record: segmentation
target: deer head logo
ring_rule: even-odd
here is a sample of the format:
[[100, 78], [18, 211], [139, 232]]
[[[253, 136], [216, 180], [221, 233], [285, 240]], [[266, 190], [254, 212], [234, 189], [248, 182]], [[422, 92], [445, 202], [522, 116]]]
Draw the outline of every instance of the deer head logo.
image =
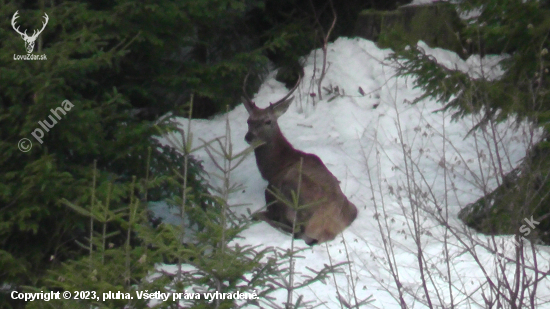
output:
[[18, 25], [16, 29], [16, 19], [19, 18], [17, 10], [13, 16], [11, 23], [14, 30], [21, 35], [22, 38], [25, 42], [25, 46], [28, 54], [32, 53], [34, 48], [35, 42], [38, 37], [42, 32], [47, 24], [49, 19], [48, 15], [45, 12], [44, 15], [45, 20], [43, 23], [42, 29], [37, 32], [37, 30], [33, 30], [33, 35], [29, 36], [26, 33], [27, 29], [23, 32], [19, 31], [19, 27]]

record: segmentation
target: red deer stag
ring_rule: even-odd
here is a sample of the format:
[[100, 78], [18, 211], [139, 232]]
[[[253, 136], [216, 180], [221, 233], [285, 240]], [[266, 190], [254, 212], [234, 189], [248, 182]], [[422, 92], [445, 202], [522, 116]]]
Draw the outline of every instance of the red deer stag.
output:
[[[300, 151], [294, 148], [283, 135], [276, 120], [286, 112], [293, 99], [291, 95], [299, 84], [300, 78], [296, 85], [285, 97], [263, 109], [257, 107], [247, 95], [243, 85], [244, 99], [244, 105], [249, 114], [248, 122], [248, 131], [245, 137], [246, 142], [250, 144], [262, 144], [255, 149], [256, 163], [263, 178], [269, 182], [265, 195], [268, 210], [254, 214], [254, 219], [266, 221], [269, 225], [288, 233], [294, 233], [294, 237], [303, 239], [309, 246], [332, 240], [355, 220], [357, 213], [357, 207], [348, 200], [341, 190], [337, 179], [326, 167], [318, 156]], [[299, 205], [311, 205], [306, 207], [301, 207], [297, 210], [281, 200], [292, 201], [293, 192], [298, 192], [299, 187]], [[246, 85], [246, 77], [244, 83]]]

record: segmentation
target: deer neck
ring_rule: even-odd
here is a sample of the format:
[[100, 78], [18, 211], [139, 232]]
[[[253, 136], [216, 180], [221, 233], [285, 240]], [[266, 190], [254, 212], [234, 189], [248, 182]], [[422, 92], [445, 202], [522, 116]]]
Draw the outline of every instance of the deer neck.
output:
[[255, 149], [255, 154], [257, 165], [262, 176], [262, 177], [270, 182], [276, 175], [287, 167], [299, 160], [299, 153], [286, 139], [280, 131], [279, 133], [275, 135], [273, 139], [265, 144]]

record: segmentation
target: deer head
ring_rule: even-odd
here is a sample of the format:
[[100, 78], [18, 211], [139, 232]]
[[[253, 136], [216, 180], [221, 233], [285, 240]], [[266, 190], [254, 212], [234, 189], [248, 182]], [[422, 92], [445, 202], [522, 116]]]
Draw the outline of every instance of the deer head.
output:
[[11, 23], [14, 30], [21, 35], [22, 39], [25, 41], [25, 45], [27, 52], [28, 53], [32, 53], [32, 52], [34, 48], [35, 42], [39, 34], [43, 31], [49, 20], [49, 18], [47, 14], [45, 12], [43, 18], [45, 18], [45, 21], [43, 23], [42, 29], [37, 32], [37, 30], [33, 30], [33, 35], [29, 36], [26, 33], [27, 29], [22, 33], [23, 32], [19, 31], [19, 27], [18, 25], [16, 29], [16, 24], [15, 19], [19, 18], [18, 13], [18, 11], [16, 11], [12, 18], [12, 19]]
[[[250, 144], [257, 143], [268, 143], [281, 132], [277, 122], [278, 118], [285, 113], [292, 102], [294, 98], [292, 94], [300, 84], [301, 76], [296, 84], [286, 96], [274, 103], [270, 103], [269, 107], [263, 108], [258, 108], [252, 100], [247, 96], [243, 85], [243, 91], [244, 95], [243, 99], [244, 105], [250, 115], [247, 121], [248, 127], [248, 131], [245, 137], [245, 141]], [[247, 75], [244, 84], [246, 85]]]

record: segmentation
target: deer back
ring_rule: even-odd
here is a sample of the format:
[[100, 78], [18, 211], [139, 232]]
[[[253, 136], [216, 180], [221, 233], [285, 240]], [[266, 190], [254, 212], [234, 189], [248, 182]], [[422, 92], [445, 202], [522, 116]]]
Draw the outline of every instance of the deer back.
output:
[[[272, 190], [280, 192], [287, 200], [292, 200], [293, 193], [298, 195], [298, 205], [302, 207], [296, 215], [296, 221], [303, 225], [303, 234], [302, 238], [314, 240], [318, 243], [332, 240], [341, 232], [354, 221], [357, 215], [357, 209], [347, 198], [341, 190], [338, 180], [316, 155], [304, 153], [298, 151], [303, 159], [300, 170], [300, 160], [292, 164], [268, 181]], [[294, 211], [287, 204], [278, 208], [283, 211], [287, 220], [291, 222], [294, 217]]]

